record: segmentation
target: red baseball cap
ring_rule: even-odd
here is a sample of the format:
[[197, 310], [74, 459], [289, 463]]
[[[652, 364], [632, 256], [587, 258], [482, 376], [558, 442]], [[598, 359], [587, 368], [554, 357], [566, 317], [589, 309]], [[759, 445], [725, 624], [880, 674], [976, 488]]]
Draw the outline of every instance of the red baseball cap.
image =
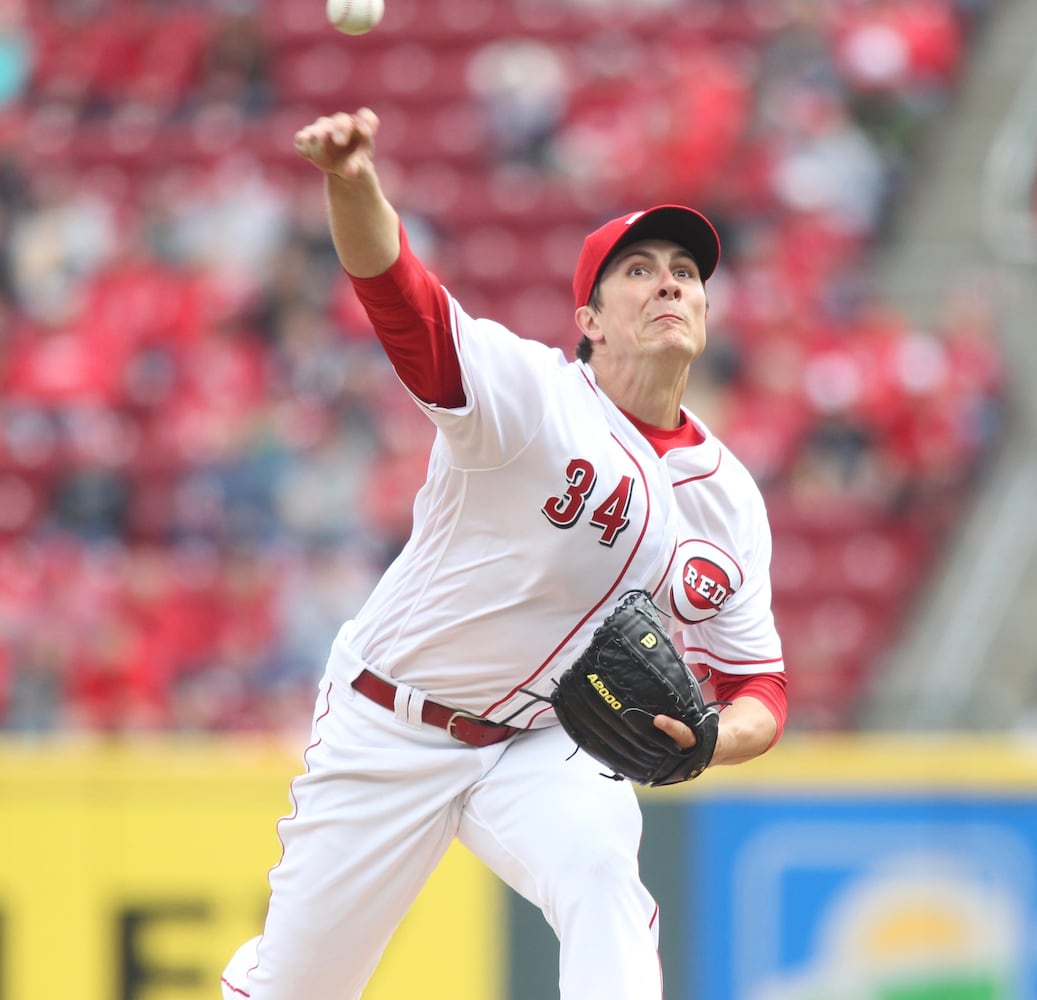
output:
[[696, 261], [703, 282], [709, 278], [716, 268], [720, 255], [720, 241], [715, 229], [706, 217], [693, 209], [677, 205], [664, 205], [616, 218], [597, 229], [586, 237], [576, 265], [573, 282], [574, 295], [577, 308], [586, 305], [605, 265], [611, 256], [623, 247], [643, 239], [665, 239], [684, 247]]

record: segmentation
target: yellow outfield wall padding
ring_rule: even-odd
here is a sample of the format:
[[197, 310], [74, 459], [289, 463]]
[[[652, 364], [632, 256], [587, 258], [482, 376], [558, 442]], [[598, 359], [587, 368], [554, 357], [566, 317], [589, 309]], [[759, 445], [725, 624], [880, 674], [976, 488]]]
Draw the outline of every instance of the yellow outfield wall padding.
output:
[[[300, 769], [303, 737], [283, 740], [128, 741], [124, 743], [0, 743], [0, 998], [68, 1000], [71, 982], [76, 1000], [212, 1000], [223, 964], [239, 943], [259, 931], [267, 897], [266, 873], [281, 853], [274, 824], [289, 811], [288, 783]], [[766, 757], [738, 767], [720, 768], [687, 785], [641, 792], [652, 800], [680, 802], [733, 796], [956, 794], [1032, 797], [1037, 790], [1037, 741], [956, 736], [789, 736]], [[456, 845], [447, 855], [389, 947], [364, 1000], [393, 1000], [414, 995], [431, 1000], [501, 1000], [505, 965], [504, 891], [480, 862]]]
[[[108, 1000], [129, 995], [134, 1000], [215, 1000], [219, 973], [236, 946], [259, 931], [267, 896], [266, 872], [281, 854], [274, 824], [289, 810], [288, 784], [300, 766], [300, 749], [256, 742], [191, 742], [112, 745], [0, 744], [0, 971], [0, 996], [38, 1000]], [[405, 996], [450, 997], [456, 1000], [494, 1000], [502, 994], [502, 891], [482, 863], [455, 844], [393, 939], [364, 1000], [397, 1000]]]

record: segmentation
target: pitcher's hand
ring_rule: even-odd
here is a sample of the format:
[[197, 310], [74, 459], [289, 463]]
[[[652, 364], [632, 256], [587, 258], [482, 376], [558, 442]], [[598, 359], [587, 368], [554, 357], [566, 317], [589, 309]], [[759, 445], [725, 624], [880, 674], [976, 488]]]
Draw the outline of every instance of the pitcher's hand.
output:
[[298, 153], [326, 173], [349, 179], [373, 167], [374, 138], [379, 126], [379, 120], [373, 111], [368, 108], [361, 108], [353, 114], [342, 112], [329, 116], [323, 116], [296, 132], [293, 145]]

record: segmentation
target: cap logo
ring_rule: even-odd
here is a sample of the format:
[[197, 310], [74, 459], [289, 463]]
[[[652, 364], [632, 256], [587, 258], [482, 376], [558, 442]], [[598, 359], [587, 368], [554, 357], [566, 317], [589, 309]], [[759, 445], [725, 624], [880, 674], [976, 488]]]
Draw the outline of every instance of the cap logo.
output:
[[640, 211], [633, 214], [626, 219], [624, 224], [627, 226], [631, 225], [647, 213]]

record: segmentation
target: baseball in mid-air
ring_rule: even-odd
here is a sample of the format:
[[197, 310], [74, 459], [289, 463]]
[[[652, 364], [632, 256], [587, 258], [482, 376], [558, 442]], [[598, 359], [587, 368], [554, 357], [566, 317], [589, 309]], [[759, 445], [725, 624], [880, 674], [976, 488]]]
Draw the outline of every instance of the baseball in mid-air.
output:
[[384, 0], [326, 0], [326, 12], [328, 21], [340, 32], [351, 35], [360, 35], [368, 32], [380, 22], [384, 13]]

